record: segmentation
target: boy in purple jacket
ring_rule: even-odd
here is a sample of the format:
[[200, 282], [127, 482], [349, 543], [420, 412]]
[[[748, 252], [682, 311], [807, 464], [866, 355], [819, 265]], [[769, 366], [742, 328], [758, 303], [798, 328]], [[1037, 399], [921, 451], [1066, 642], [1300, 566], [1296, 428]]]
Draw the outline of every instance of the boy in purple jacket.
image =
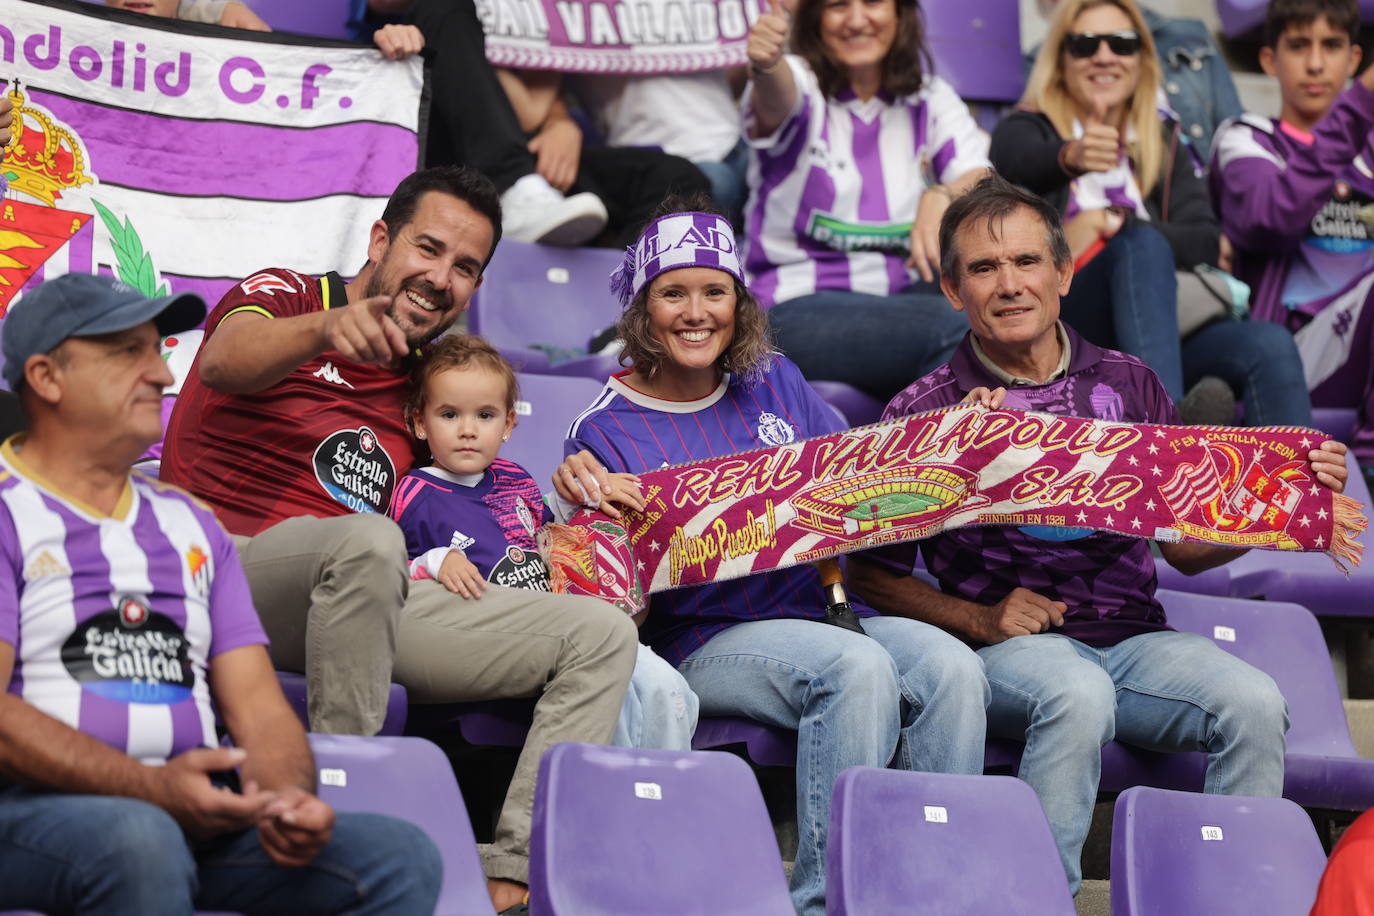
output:
[[1346, 88], [1361, 62], [1361, 50], [1356, 41], [1360, 13], [1355, 0], [1272, 0], [1268, 7], [1260, 62], [1265, 72], [1279, 80], [1282, 102], [1280, 119], [1273, 120], [1247, 114], [1221, 125], [1212, 145], [1211, 188], [1224, 233], [1235, 246], [1234, 273], [1252, 286], [1252, 316], [1286, 325], [1296, 336], [1314, 406], [1357, 406], [1360, 412], [1353, 447], [1366, 476], [1374, 473], [1374, 309], [1374, 259], [1374, 67]]

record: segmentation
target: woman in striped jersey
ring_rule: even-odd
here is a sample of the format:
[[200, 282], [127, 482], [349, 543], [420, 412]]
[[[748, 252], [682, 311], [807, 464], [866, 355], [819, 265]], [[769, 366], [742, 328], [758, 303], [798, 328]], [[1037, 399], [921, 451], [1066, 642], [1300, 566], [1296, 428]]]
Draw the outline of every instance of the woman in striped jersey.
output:
[[[745, 266], [753, 293], [768, 312], [779, 344], [809, 378], [843, 380], [885, 401], [916, 378], [944, 363], [967, 329], [966, 318], [951, 309], [935, 284], [939, 274], [938, 224], [950, 200], [986, 174], [988, 139], [950, 85], [931, 73], [917, 0], [796, 0], [795, 21], [780, 4], [793, 0], [771, 0], [773, 6], [753, 26], [748, 43], [751, 79], [742, 104], [751, 157]], [[790, 35], [792, 54], [783, 54]]]

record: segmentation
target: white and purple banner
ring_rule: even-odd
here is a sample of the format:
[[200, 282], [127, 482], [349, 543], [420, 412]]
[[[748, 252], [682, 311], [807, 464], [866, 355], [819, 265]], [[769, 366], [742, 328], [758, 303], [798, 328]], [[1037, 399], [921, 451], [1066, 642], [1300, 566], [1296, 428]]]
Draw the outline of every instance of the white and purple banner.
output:
[[476, 0], [477, 12], [486, 33], [486, 56], [493, 65], [521, 69], [542, 69], [576, 73], [631, 74], [690, 73], [746, 64], [745, 43], [750, 27], [767, 7], [767, 0]]
[[422, 62], [388, 62], [374, 49], [267, 34], [195, 26], [64, 0], [0, 0], [0, 86], [16, 102], [15, 138], [0, 168], [8, 187], [0, 204], [0, 316], [22, 288], [70, 271], [113, 273], [150, 295], [167, 290], [200, 292], [212, 306], [232, 284], [266, 266], [286, 266], [314, 276], [334, 269], [350, 277], [365, 261], [368, 230], [398, 181], [418, 166]]

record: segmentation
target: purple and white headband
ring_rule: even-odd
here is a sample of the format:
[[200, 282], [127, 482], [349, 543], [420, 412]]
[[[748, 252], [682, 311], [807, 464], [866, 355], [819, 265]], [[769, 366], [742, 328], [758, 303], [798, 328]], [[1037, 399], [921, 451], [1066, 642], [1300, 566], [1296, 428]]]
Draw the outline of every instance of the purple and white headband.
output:
[[610, 277], [610, 289], [625, 308], [641, 290], [658, 275], [670, 270], [691, 267], [707, 267], [725, 271], [744, 284], [744, 279], [732, 227], [727, 219], [719, 215], [699, 212], [687, 212], [665, 215], [649, 225], [633, 246], [627, 249], [623, 263]]

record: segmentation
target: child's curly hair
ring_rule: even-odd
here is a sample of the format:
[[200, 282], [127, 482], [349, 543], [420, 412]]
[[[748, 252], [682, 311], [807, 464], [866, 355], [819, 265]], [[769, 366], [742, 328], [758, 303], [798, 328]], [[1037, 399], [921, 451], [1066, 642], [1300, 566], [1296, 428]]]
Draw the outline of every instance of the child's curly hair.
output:
[[488, 370], [502, 377], [506, 390], [506, 410], [513, 410], [519, 394], [517, 377], [511, 364], [482, 337], [455, 333], [439, 338], [425, 349], [411, 371], [404, 409], [405, 422], [413, 436], [415, 432], [414, 417], [422, 413], [425, 407], [425, 391], [428, 380], [441, 371], [474, 367]]

